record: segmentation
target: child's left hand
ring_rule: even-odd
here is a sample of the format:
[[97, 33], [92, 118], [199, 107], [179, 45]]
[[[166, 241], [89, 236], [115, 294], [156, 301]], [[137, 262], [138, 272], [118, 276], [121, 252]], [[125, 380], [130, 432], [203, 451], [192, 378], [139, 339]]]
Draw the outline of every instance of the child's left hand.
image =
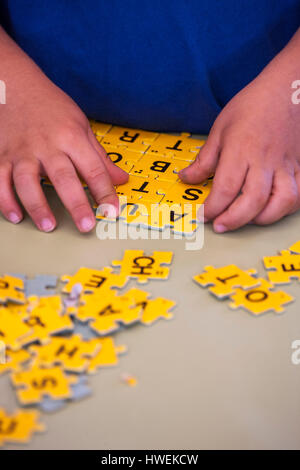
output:
[[289, 75], [282, 66], [286, 56], [281, 60], [275, 60], [252, 82], [231, 100], [217, 118], [211, 130], [207, 142], [198, 155], [196, 161], [189, 167], [180, 173], [181, 180], [190, 183], [199, 183], [215, 172], [212, 190], [205, 203], [205, 221], [213, 221], [214, 231], [221, 233], [238, 228], [248, 223], [263, 225], [272, 223], [300, 209], [300, 105], [293, 104], [291, 98], [293, 91], [290, 84], [299, 77], [294, 73]]

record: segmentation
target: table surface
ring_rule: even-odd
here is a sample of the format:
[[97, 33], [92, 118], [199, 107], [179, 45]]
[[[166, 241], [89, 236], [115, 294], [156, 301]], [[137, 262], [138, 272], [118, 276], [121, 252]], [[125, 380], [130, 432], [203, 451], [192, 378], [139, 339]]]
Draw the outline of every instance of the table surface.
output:
[[[227, 301], [219, 301], [192, 281], [192, 277], [208, 265], [220, 266], [234, 263], [245, 269], [256, 268], [261, 276], [266, 274], [261, 261], [263, 256], [276, 254], [278, 250], [285, 249], [300, 238], [299, 233], [300, 212], [274, 225], [266, 227], [248, 226], [236, 232], [222, 235], [215, 234], [210, 226], [205, 227], [204, 248], [198, 251], [186, 251], [184, 240], [99, 240], [94, 233], [83, 235], [78, 233], [50, 187], [45, 190], [59, 222], [57, 230], [51, 234], [39, 233], [28, 218], [17, 227], [0, 219], [0, 242], [1, 272], [25, 273], [31, 275], [48, 273], [60, 275], [74, 272], [81, 266], [100, 268], [122, 257], [123, 249], [168, 250], [175, 252], [169, 281], [149, 281], [146, 287], [154, 296], [163, 295], [178, 302], [172, 321], [161, 321], [150, 327], [136, 326], [116, 334], [116, 343], [128, 345], [128, 353], [122, 357], [118, 366], [100, 371], [89, 379], [92, 389], [92, 396], [80, 402], [71, 404], [58, 413], [41, 416], [48, 429], [45, 434], [35, 435], [30, 445], [23, 447], [31, 449], [129, 449], [300, 448], [300, 368], [291, 363], [291, 343], [300, 337], [300, 288], [297, 281], [283, 288], [299, 299], [287, 307], [285, 313], [280, 315], [271, 313], [255, 317], [242, 310], [230, 310]], [[12, 412], [18, 404], [7, 377], [0, 378], [0, 405]], [[125, 371], [139, 378], [135, 389], [122, 383], [120, 377]]]

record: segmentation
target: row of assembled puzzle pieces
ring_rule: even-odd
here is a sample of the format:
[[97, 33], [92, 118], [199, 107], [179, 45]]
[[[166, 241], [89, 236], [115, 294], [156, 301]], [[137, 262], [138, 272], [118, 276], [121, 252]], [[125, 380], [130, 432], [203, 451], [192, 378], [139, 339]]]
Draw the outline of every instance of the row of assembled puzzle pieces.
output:
[[209, 291], [219, 299], [230, 299], [230, 307], [234, 309], [241, 307], [247, 311], [255, 315], [260, 315], [269, 311], [280, 313], [284, 312], [284, 306], [294, 300], [291, 295], [281, 290], [275, 291], [274, 289], [276, 285], [286, 284], [290, 283], [294, 279], [300, 280], [300, 240], [285, 250], [281, 251], [279, 255], [271, 256], [267, 256], [263, 258], [264, 267], [268, 270], [268, 280], [257, 277], [257, 273], [255, 269], [251, 269], [246, 271], [233, 264], [217, 268], [210, 266], [206, 266], [204, 271], [193, 278], [196, 283], [203, 287], [209, 287]]
[[[18, 409], [13, 415], [0, 408], [0, 446], [9, 443], [25, 443], [29, 441], [33, 433], [44, 430], [44, 426], [40, 422], [40, 412], [51, 412], [60, 410], [69, 402], [81, 399], [89, 395], [88, 375], [96, 373], [100, 368], [117, 365], [120, 357], [128, 349], [123, 345], [116, 345], [113, 335], [121, 328], [135, 324], [151, 325], [160, 318], [172, 319], [171, 309], [176, 305], [172, 300], [160, 297], [152, 299], [149, 293], [137, 287], [133, 287], [124, 292], [116, 291], [125, 287], [130, 279], [135, 279], [138, 284], [143, 284], [152, 279], [168, 279], [173, 252], [155, 252], [150, 256], [146, 255], [143, 250], [126, 250], [122, 260], [113, 261], [112, 266], [101, 269], [81, 268], [73, 275], [64, 275], [60, 280], [64, 283], [61, 294], [57, 294], [57, 276], [37, 276], [33, 280], [21, 275], [7, 275], [0, 277], [0, 347], [0, 376], [10, 373], [10, 381], [15, 391], [19, 405], [26, 407], [36, 407], [31, 409]], [[123, 380], [130, 385], [135, 385], [137, 379], [127, 374]]]
[[[197, 208], [203, 204], [211, 189], [212, 177], [201, 184], [195, 185], [182, 184], [178, 176], [178, 172], [193, 162], [198, 152], [206, 141], [192, 138], [186, 133], [177, 136], [115, 126], [90, 120], [91, 127], [97, 139], [105, 149], [108, 157], [118, 166], [129, 174], [129, 179], [127, 183], [116, 187], [116, 192], [121, 198], [119, 218], [127, 224], [138, 225], [146, 228], [162, 230], [169, 227], [171, 232], [189, 236], [198, 228], [200, 222], [197, 218]], [[106, 219], [99, 212], [95, 214], [98, 219]], [[162, 204], [164, 209], [163, 215], [161, 215]]]

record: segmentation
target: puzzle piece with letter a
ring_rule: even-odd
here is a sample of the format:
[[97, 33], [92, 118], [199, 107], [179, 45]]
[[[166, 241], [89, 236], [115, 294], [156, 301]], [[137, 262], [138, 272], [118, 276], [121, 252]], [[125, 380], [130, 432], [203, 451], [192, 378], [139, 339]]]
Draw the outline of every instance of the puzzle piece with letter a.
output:
[[268, 272], [268, 278], [271, 283], [278, 284], [283, 284], [290, 283], [294, 279], [300, 280], [300, 254], [291, 254], [289, 251], [285, 250], [278, 255], [263, 258], [264, 265]]
[[26, 302], [24, 291], [24, 280], [9, 275], [5, 275], [0, 277], [0, 303], [5, 303], [9, 301], [22, 304]]
[[32, 436], [35, 432], [45, 432], [45, 426], [39, 422], [40, 416], [39, 412], [31, 410], [26, 411], [24, 410], [18, 410], [12, 414], [7, 414], [4, 409], [0, 408], [0, 446], [7, 444], [26, 444], [31, 440]]
[[112, 268], [108, 267], [103, 268], [102, 270], [98, 270], [89, 268], [81, 267], [74, 276], [65, 275], [60, 279], [66, 284], [61, 292], [71, 294], [73, 286], [79, 283], [83, 286], [83, 292], [87, 293], [89, 292], [94, 293], [100, 290], [104, 293], [105, 292], [113, 287], [121, 288], [124, 287], [128, 280], [127, 276], [117, 274], [112, 272]]
[[260, 281], [256, 277], [252, 277], [256, 275], [256, 270], [253, 269], [245, 271], [233, 264], [218, 268], [214, 268], [213, 266], [205, 266], [205, 272], [198, 275], [194, 276], [193, 280], [198, 284], [204, 287], [210, 286], [209, 291], [216, 296], [221, 299], [229, 296], [235, 292], [236, 288], [241, 287], [244, 289], [249, 289], [259, 285]]
[[73, 335], [70, 337], [52, 337], [50, 342], [48, 344], [41, 346], [31, 346], [30, 350], [34, 355], [34, 364], [44, 367], [48, 367], [56, 365], [60, 365], [65, 372], [81, 373], [85, 372], [89, 365], [90, 359], [98, 353], [101, 347], [100, 343], [96, 340], [84, 341], [80, 335]]
[[40, 403], [46, 396], [56, 400], [72, 398], [72, 390], [71, 385], [77, 383], [78, 377], [65, 375], [60, 367], [44, 368], [35, 365], [28, 370], [13, 373], [11, 376], [12, 383], [16, 389], [17, 397], [20, 403], [24, 405], [31, 405]]
[[231, 300], [230, 306], [233, 310], [241, 307], [255, 315], [259, 315], [271, 311], [278, 313], [284, 312], [284, 308], [283, 306], [293, 301], [293, 297], [283, 291], [276, 291], [272, 292], [273, 285], [261, 277], [258, 281], [260, 282], [259, 286], [246, 290], [239, 288], [236, 289], [234, 293], [230, 296]]
[[169, 275], [169, 268], [161, 265], [167, 264], [171, 264], [173, 256], [173, 252], [161, 251], [154, 251], [152, 256], [146, 255], [143, 250], [125, 250], [125, 252], [122, 260], [114, 260], [112, 263], [113, 266], [120, 266], [120, 274], [128, 277], [137, 279], [137, 282], [144, 283], [151, 279], [167, 279]]

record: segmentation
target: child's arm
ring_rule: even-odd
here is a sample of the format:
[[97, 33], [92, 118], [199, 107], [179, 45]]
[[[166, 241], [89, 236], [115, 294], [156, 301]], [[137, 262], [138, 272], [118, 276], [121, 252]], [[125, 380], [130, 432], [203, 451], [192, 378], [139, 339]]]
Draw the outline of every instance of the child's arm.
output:
[[291, 86], [294, 81], [300, 78], [300, 31], [299, 29], [290, 42], [268, 65], [261, 74], [231, 100], [217, 118], [211, 130], [206, 144], [201, 151], [195, 163], [181, 172], [182, 181], [193, 183], [201, 182], [215, 172], [213, 187], [205, 205], [205, 220], [214, 221], [214, 230], [220, 233], [238, 228], [250, 222], [265, 225], [276, 221], [300, 208], [300, 104], [292, 104], [292, 95], [295, 91]]
[[40, 176], [46, 173], [54, 185], [59, 196], [71, 215], [79, 230], [86, 233], [95, 226], [94, 216], [76, 172], [80, 174], [87, 183], [97, 203], [113, 204], [118, 210], [118, 200], [113, 184], [126, 182], [128, 175], [112, 164], [92, 133], [87, 118], [71, 98], [49, 80], [31, 59], [27, 56], [1, 28], [0, 33], [0, 47], [1, 79], [6, 84], [6, 104], [0, 104], [0, 210], [7, 219], [16, 224], [22, 219], [22, 212], [13, 192], [13, 182], [20, 200], [38, 228], [47, 232], [55, 228], [56, 222], [41, 188]]

